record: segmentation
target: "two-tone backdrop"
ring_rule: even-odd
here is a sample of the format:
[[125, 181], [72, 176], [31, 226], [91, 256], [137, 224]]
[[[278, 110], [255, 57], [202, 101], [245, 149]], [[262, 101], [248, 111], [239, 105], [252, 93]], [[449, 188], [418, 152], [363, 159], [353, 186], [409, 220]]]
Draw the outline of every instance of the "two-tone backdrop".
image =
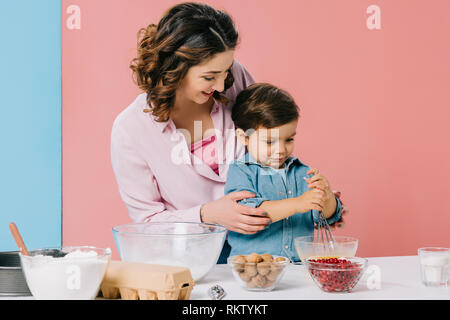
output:
[[[450, 204], [449, 200], [450, 162], [450, 61], [450, 25], [448, 17], [450, 1], [400, 0], [396, 1], [374, 0], [317, 1], [289, 0], [212, 0], [203, 2], [227, 11], [234, 19], [242, 40], [235, 56], [259, 81], [271, 82], [291, 92], [302, 110], [294, 154], [311, 166], [319, 168], [329, 179], [333, 188], [341, 191], [348, 213], [345, 226], [337, 230], [336, 234], [354, 236], [360, 239], [358, 256], [414, 255], [421, 246], [449, 246]], [[140, 93], [132, 80], [129, 64], [135, 54], [137, 30], [151, 23], [157, 23], [163, 12], [180, 1], [116, 0], [22, 0], [0, 4], [0, 31], [2, 40], [0, 89], [2, 93], [0, 139], [3, 148], [0, 160], [1, 183], [0, 250], [16, 250], [7, 227], [8, 221], [16, 221], [30, 247], [65, 245], [92, 245], [111, 248], [118, 257], [111, 230], [114, 225], [131, 222], [127, 210], [120, 197], [110, 162], [110, 134], [113, 120]]]

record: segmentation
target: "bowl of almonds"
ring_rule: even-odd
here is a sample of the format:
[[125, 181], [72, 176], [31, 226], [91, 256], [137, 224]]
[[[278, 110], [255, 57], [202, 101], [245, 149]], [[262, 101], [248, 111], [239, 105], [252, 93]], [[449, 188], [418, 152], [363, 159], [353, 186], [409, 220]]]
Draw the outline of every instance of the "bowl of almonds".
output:
[[274, 289], [284, 274], [286, 266], [291, 262], [287, 257], [265, 254], [252, 253], [248, 255], [240, 255], [230, 256], [228, 259], [228, 264], [231, 268], [234, 277], [240, 286], [250, 291], [270, 291]]

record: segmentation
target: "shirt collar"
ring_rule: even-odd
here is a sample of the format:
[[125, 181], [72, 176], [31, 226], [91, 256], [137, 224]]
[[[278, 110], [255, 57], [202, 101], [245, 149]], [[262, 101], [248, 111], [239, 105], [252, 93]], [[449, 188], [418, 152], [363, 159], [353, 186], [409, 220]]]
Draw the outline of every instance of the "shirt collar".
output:
[[167, 121], [163, 122], [159, 122], [155, 120], [153, 116], [152, 116], [155, 123], [158, 128], [159, 128], [161, 132], [164, 132], [169, 126], [171, 121], [172, 123], [172, 120], [170, 119]]
[[219, 106], [217, 102], [218, 101], [215, 101], [212, 108], [211, 113], [212, 114], [217, 112], [219, 108]]
[[[168, 121], [161, 122], [157, 121], [155, 116], [153, 115], [151, 111], [144, 114], [147, 114], [149, 118], [153, 121], [156, 127], [162, 132], [164, 132], [169, 126], [172, 121], [170, 118]], [[144, 109], [149, 109], [148, 103], [146, 103], [144, 107]], [[150, 108], [153, 107], [153, 103]]]
[[[244, 164], [252, 164], [260, 166], [262, 168], [268, 168], [273, 169], [272, 167], [260, 164], [251, 156], [249, 152], [246, 152], [244, 156], [236, 160], [238, 162]], [[291, 155], [285, 162], [285, 168], [287, 169], [294, 163], [301, 165], [303, 165], [297, 157]]]

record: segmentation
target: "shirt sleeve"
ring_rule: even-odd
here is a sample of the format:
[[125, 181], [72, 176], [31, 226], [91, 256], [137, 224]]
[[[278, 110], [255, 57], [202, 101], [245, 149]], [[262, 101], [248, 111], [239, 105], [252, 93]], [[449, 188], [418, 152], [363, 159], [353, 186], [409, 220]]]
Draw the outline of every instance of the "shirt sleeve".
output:
[[133, 222], [164, 221], [177, 221], [200, 222], [200, 205], [190, 208], [179, 210], [167, 210], [162, 200], [159, 190], [157, 181], [151, 169], [148, 165], [135, 149], [130, 142], [131, 140], [125, 131], [118, 126], [114, 126], [111, 135], [111, 161], [121, 197], [127, 208], [130, 216]]
[[255, 197], [243, 199], [237, 202], [239, 204], [255, 208], [261, 205], [262, 202], [270, 200], [267, 198], [263, 197], [258, 193], [253, 184], [250, 172], [245, 168], [245, 164], [239, 164], [235, 162], [230, 164], [224, 191], [225, 195], [226, 195], [232, 192], [241, 191], [248, 191], [254, 193]]
[[[328, 224], [330, 225], [335, 223], [340, 220], [342, 212], [342, 205], [339, 199], [335, 196], [335, 197], [337, 204], [335, 213], [329, 218], [327, 220]], [[316, 210], [312, 210], [313, 215], [313, 219], [316, 224], [318, 223], [318, 216], [319, 212]]]

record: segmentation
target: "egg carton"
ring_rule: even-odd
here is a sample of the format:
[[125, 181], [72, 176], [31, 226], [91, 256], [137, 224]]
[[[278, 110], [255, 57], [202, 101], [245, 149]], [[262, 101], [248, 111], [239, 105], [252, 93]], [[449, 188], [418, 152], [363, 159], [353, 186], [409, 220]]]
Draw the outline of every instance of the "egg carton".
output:
[[117, 261], [111, 260], [109, 264], [100, 287], [99, 295], [106, 299], [139, 300], [188, 300], [195, 284], [195, 283], [188, 268], [141, 263]]

